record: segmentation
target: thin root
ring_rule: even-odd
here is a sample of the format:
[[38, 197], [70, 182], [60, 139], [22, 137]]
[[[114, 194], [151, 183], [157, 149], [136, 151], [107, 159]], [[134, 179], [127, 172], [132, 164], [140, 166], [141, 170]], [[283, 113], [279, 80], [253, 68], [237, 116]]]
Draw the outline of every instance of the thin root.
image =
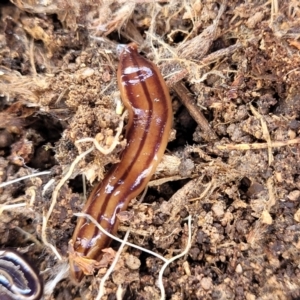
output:
[[93, 146], [86, 151], [77, 156], [77, 157], [72, 163], [68, 171], [65, 175], [59, 182], [55, 188], [52, 195], [52, 201], [49, 209], [46, 215], [44, 211], [44, 215], [43, 213], [42, 233], [41, 234], [43, 243], [47, 246], [52, 249], [52, 250], [59, 260], [62, 260], [62, 258], [55, 247], [50, 243], [47, 241], [46, 230], [48, 221], [52, 213], [53, 209], [56, 204], [58, 195], [58, 193], [61, 188], [70, 177], [72, 174], [75, 167], [81, 159], [94, 150]]
[[76, 146], [78, 143], [89, 142], [93, 142], [96, 149], [102, 153], [102, 154], [107, 155], [113, 151], [118, 144], [119, 142], [119, 137], [122, 131], [124, 123], [124, 119], [126, 115], [124, 112], [119, 123], [119, 125], [115, 136], [113, 142], [109, 148], [107, 149], [103, 148], [98, 142], [95, 138], [91, 138], [89, 137], [81, 139], [76, 141], [75, 144]]
[[111, 265], [105, 274], [102, 278], [100, 282], [99, 288], [99, 292], [96, 298], [96, 300], [100, 300], [105, 293], [105, 286], [104, 286], [106, 281], [109, 277], [110, 275], [113, 271], [117, 262], [118, 262], [120, 256], [123, 249], [127, 242], [130, 231], [131, 230], [127, 230], [127, 231], [119, 248], [113, 261]]
[[[163, 274], [167, 266], [174, 261], [187, 254], [191, 246], [192, 233], [191, 224], [191, 216], [188, 216], [188, 241], [185, 250], [181, 253], [177, 255], [170, 259], [167, 259], [160, 255], [147, 249], [125, 241], [118, 238], [108, 232], [91, 216], [87, 214], [83, 213], [76, 213], [78, 214], [73, 214], [78, 217], [83, 217], [89, 219], [101, 232], [105, 234], [112, 239], [117, 241], [121, 243], [122, 245], [126, 245], [140, 250], [150, 254], [164, 261], [164, 264], [161, 269], [159, 273], [158, 281], [158, 285], [161, 293], [161, 300], [165, 300], [165, 290], [163, 284]], [[101, 297], [102, 295], [99, 290], [99, 293], [97, 299], [97, 300], [102, 298]], [[104, 279], [103, 285], [106, 280], [107, 278]], [[101, 293], [103, 293], [105, 291], [101, 291]], [[99, 298], [99, 294], [100, 294], [101, 296]], [[108, 275], [109, 276], [110, 272]], [[104, 285], [103, 288], [104, 290]]]

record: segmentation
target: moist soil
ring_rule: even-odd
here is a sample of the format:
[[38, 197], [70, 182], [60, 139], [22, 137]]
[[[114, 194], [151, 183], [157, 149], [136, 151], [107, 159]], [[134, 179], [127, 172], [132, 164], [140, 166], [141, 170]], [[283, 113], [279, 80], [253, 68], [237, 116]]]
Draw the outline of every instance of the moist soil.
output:
[[[105, 155], [96, 149], [78, 157], [93, 146], [92, 140], [77, 142], [85, 138], [95, 138], [102, 147], [107, 148], [114, 142], [121, 117], [115, 110], [121, 98], [117, 88], [118, 44], [137, 43], [140, 53], [158, 66], [170, 90], [173, 105], [174, 121], [165, 155], [150, 183], [145, 195], [132, 200], [126, 212], [119, 216], [121, 223], [117, 235], [121, 238], [130, 230], [128, 241], [170, 259], [188, 249], [187, 253], [169, 264], [162, 275], [167, 299], [300, 299], [300, 233], [300, 167], [299, 163], [300, 99], [300, 6], [298, 1], [257, 0], [249, 1], [178, 1], [120, 1], [12, 0], [0, 3], [0, 249], [13, 248], [25, 254], [37, 268], [45, 284], [45, 299], [95, 299], [99, 291], [99, 284], [120, 247], [120, 242], [112, 242], [107, 261], [98, 266], [89, 261], [91, 271], [80, 284], [74, 284], [68, 273], [68, 255], [74, 255], [69, 243], [76, 224], [76, 213], [81, 212], [86, 198], [97, 183], [102, 180], [112, 164], [118, 163], [126, 143], [124, 127], [114, 150]], [[141, 250], [125, 246], [112, 273], [106, 281], [104, 299], [160, 299], [161, 295], [157, 283], [163, 260]], [[47, 174], [25, 179], [21, 177], [48, 170]], [[190, 215], [192, 222], [190, 244], [188, 221]], [[18, 182], [3, 184], [19, 178]]]

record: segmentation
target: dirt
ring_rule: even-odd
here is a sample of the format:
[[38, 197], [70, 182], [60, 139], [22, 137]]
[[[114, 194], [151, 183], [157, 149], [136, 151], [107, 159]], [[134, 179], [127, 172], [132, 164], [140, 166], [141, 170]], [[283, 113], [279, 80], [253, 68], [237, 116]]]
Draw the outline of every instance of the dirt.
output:
[[[133, 199], [126, 213], [119, 217], [123, 220], [118, 232], [121, 239], [130, 228], [129, 241], [169, 259], [188, 249], [188, 253], [169, 264], [163, 274], [163, 282], [167, 299], [300, 299], [299, 253], [300, 245], [300, 167], [299, 163], [300, 99], [300, 7], [298, 1], [173, 1], [118, 1], [13, 0], [1, 2], [0, 12], [0, 184], [41, 171], [50, 172], [0, 187], [0, 248], [13, 248], [25, 254], [39, 270], [45, 284], [45, 299], [96, 299], [100, 282], [110, 264], [97, 268], [78, 285], [74, 284], [66, 270], [70, 250], [69, 243], [76, 224], [76, 213], [81, 212], [85, 199], [98, 181], [102, 180], [112, 164], [118, 163], [120, 155], [126, 144], [124, 128], [113, 151], [105, 156], [95, 149], [74, 164], [79, 155], [91, 148], [92, 142], [77, 142], [84, 138], [95, 138], [106, 149], [112, 144], [122, 117], [115, 112], [119, 96], [116, 77], [118, 61], [116, 48], [119, 43], [137, 42], [141, 54], [158, 65], [170, 89], [174, 113], [173, 127], [164, 159], [150, 183], [143, 202]], [[141, 250], [125, 247], [112, 273], [105, 283], [105, 299], [161, 299], [157, 281], [164, 261]], [[188, 245], [188, 216], [192, 218], [191, 241]], [[114, 241], [110, 246], [117, 252], [120, 244]], [[108, 254], [113, 258], [116, 252], [110, 250]]]

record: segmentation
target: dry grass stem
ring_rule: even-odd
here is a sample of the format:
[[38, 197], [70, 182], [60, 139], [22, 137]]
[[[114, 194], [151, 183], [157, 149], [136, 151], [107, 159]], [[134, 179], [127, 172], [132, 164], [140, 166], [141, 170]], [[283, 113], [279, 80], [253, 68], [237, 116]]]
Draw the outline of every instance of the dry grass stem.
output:
[[243, 144], [239, 144], [233, 145], [235, 144], [221, 145], [217, 145], [216, 148], [220, 150], [239, 150], [243, 151], [244, 150], [248, 150], [265, 149], [270, 147], [273, 148], [282, 147], [300, 143], [300, 138], [297, 138], [293, 139], [285, 141], [271, 141], [271, 143], [270, 144], [266, 143], [261, 143]]
[[273, 153], [272, 152], [271, 139], [270, 135], [266, 122], [264, 118], [261, 114], [259, 114], [257, 110], [250, 104], [250, 107], [251, 111], [255, 117], [259, 119], [261, 123], [263, 136], [267, 143], [268, 147], [267, 147], [268, 149], [269, 165], [274, 161]]
[[213, 178], [206, 186], [204, 191], [203, 191], [199, 197], [191, 199], [189, 199], [190, 202], [194, 201], [198, 201], [204, 198], [205, 197], [207, 197], [208, 198], [210, 194], [212, 194], [216, 187], [218, 186], [215, 180]]
[[224, 0], [221, 5], [217, 16], [212, 25], [205, 28], [201, 34], [186, 42], [179, 45], [178, 50], [179, 56], [182, 58], [197, 59], [198, 60], [204, 57], [215, 39], [217, 30], [221, 17], [224, 13], [227, 6], [227, 0]]

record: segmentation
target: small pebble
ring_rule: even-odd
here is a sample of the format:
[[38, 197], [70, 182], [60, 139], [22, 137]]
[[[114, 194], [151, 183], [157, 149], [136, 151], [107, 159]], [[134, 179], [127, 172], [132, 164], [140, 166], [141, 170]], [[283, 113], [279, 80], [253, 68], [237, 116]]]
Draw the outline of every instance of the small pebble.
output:
[[236, 267], [235, 272], [239, 274], [241, 274], [243, 271], [242, 267], [239, 263]]
[[4, 148], [9, 147], [12, 143], [13, 141], [13, 137], [11, 133], [10, 133], [6, 130], [1, 130], [0, 133], [0, 148]]
[[300, 191], [299, 190], [295, 190], [291, 192], [290, 192], [288, 196], [286, 197], [291, 201], [295, 201], [299, 199], [300, 195]]
[[126, 260], [126, 264], [131, 270], [135, 270], [139, 268], [141, 264], [140, 260], [136, 257], [132, 255], [129, 255]]
[[202, 278], [200, 283], [203, 289], [206, 290], [210, 290], [212, 286], [212, 279], [209, 277], [205, 277], [203, 278]]

